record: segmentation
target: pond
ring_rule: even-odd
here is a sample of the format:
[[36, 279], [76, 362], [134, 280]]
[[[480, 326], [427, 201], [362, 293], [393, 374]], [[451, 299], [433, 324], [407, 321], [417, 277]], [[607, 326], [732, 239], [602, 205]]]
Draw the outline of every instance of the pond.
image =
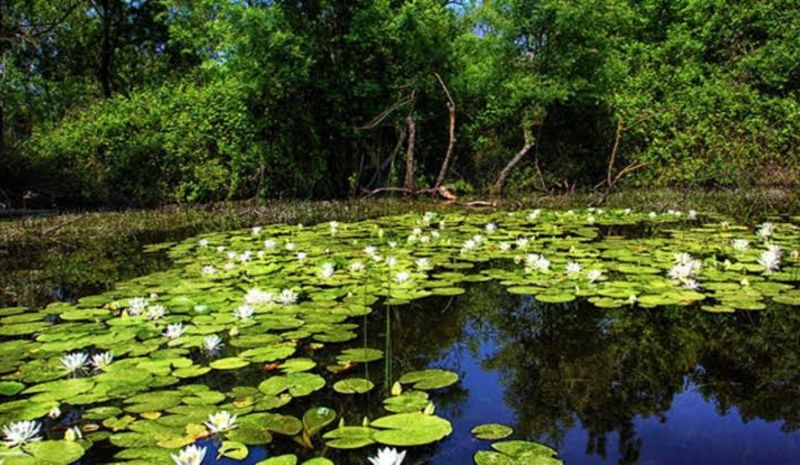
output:
[[800, 269], [798, 217], [782, 218], [750, 228], [724, 218], [692, 212], [644, 212], [590, 209], [578, 211], [526, 211], [485, 213], [410, 214], [348, 224], [276, 225], [207, 235], [148, 247], [147, 254], [166, 254], [173, 263], [168, 269], [119, 283], [110, 291], [32, 310], [19, 307], [0, 309], [0, 419], [7, 444], [0, 447], [4, 465], [42, 463], [310, 464], [362, 465], [386, 446], [405, 452], [405, 464], [630, 464], [791, 463], [800, 460]]

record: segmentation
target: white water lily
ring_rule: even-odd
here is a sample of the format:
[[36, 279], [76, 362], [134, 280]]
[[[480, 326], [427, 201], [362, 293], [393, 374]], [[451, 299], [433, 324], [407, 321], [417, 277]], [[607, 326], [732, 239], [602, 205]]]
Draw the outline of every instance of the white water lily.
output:
[[530, 221], [536, 220], [540, 215], [541, 213], [541, 209], [536, 209], [527, 215], [527, 219]]
[[156, 305], [148, 307], [147, 320], [158, 320], [163, 318], [167, 313], [167, 311], [165, 307], [161, 305]]
[[298, 294], [291, 289], [283, 289], [277, 298], [277, 302], [283, 305], [288, 305], [296, 303], [298, 299]]
[[570, 261], [566, 263], [565, 268], [566, 273], [571, 274], [576, 274], [581, 272], [582, 271], [582, 267], [578, 262], [572, 261]]
[[638, 298], [635, 294], [631, 294], [628, 298], [628, 302], [630, 305], [634, 305], [638, 302]]
[[201, 271], [203, 275], [212, 275], [217, 273], [217, 269], [212, 265], [207, 265], [203, 267]]
[[266, 239], [263, 243], [264, 248], [267, 249], [274, 249], [277, 245], [276, 241], [272, 239]]
[[211, 335], [204, 338], [203, 343], [203, 347], [206, 352], [211, 353], [218, 351], [221, 347], [223, 345], [222, 340], [218, 335]]
[[375, 457], [369, 457], [368, 459], [371, 465], [401, 465], [406, 455], [406, 451], [401, 452], [393, 448], [386, 448], [380, 449]]
[[502, 242], [498, 244], [499, 249], [502, 251], [509, 251], [511, 248], [511, 244], [507, 242]]
[[397, 259], [394, 257], [387, 257], [386, 260], [386, 264], [390, 267], [392, 267], [396, 265], [397, 263]]
[[497, 229], [497, 225], [494, 223], [489, 223], [485, 225], [485, 228], [484, 228], [487, 233], [492, 233], [496, 231]]
[[253, 288], [248, 291], [244, 298], [244, 303], [252, 305], [269, 303], [273, 301], [274, 297], [273, 293], [264, 291], [257, 288]]
[[748, 240], [744, 239], [735, 239], [731, 241], [731, 245], [734, 250], [739, 251], [744, 251], [748, 249], [749, 247], [750, 242]]
[[415, 261], [415, 263], [416, 267], [421, 270], [422, 270], [426, 269], [430, 267], [430, 263], [429, 259], [425, 258], [420, 258]]
[[766, 275], [776, 271], [780, 268], [782, 251], [780, 247], [776, 245], [772, 245], [759, 256], [757, 261], [760, 265], [764, 266]]
[[756, 233], [760, 238], [767, 240], [770, 236], [774, 234], [775, 229], [775, 225], [770, 222], [765, 222], [759, 226], [759, 228]]
[[524, 250], [528, 247], [530, 240], [531, 239], [525, 238], [518, 238], [515, 242], [516, 245], [518, 249], [520, 249]]
[[226, 247], [224, 246], [217, 246], [216, 251], [219, 253], [221, 253], [226, 250]]
[[182, 323], [168, 324], [166, 331], [162, 335], [170, 339], [175, 339], [181, 336], [185, 333], [185, 329]]
[[12, 423], [3, 427], [4, 440], [7, 447], [14, 447], [29, 443], [38, 441], [42, 439], [39, 435], [42, 426], [38, 422], [27, 420]]
[[61, 359], [61, 364], [64, 369], [71, 373], [78, 372], [84, 370], [88, 364], [89, 357], [86, 353], [82, 352], [76, 352], [65, 355]]
[[350, 272], [357, 273], [362, 271], [365, 269], [365, 265], [361, 262], [360, 261], [356, 261], [349, 264], [348, 268]]
[[237, 428], [236, 420], [238, 416], [232, 415], [227, 411], [221, 411], [216, 413], [209, 415], [209, 419], [204, 423], [211, 433], [218, 433], [227, 431]]
[[251, 228], [251, 230], [252, 234], [257, 235], [262, 231], [262, 227], [260, 226], [255, 226]]
[[303, 252], [298, 252], [296, 256], [296, 257], [298, 261], [302, 261], [306, 259], [307, 257], [307, 253]]
[[699, 260], [693, 259], [689, 253], [677, 253], [674, 258], [676, 264], [669, 270], [668, 275], [671, 279], [682, 281], [685, 281], [691, 278], [694, 278], [701, 268], [701, 264]]
[[52, 419], [55, 419], [61, 416], [62, 412], [58, 406], [54, 406], [48, 413], [48, 417]]
[[475, 249], [478, 245], [478, 243], [473, 239], [467, 239], [461, 247], [461, 253], [463, 254]]
[[596, 220], [594, 216], [593, 215], [589, 215], [587, 218], [587, 223], [591, 225], [593, 225], [594, 224]]
[[257, 252], [257, 256], [259, 259], [263, 259], [266, 255], [266, 252], [263, 250], [261, 250]]
[[113, 353], [110, 351], [94, 354], [91, 359], [91, 365], [94, 370], [103, 370], [111, 364], [113, 360]]
[[430, 211], [426, 211], [423, 215], [422, 220], [427, 224], [431, 223], [434, 218], [435, 218], [436, 214], [436, 213]]
[[652, 219], [652, 218], [656, 218], [657, 214], [656, 212], [652, 211], [648, 213], [648, 217]]
[[690, 278], [683, 281], [683, 283], [684, 287], [690, 290], [698, 290], [700, 289], [700, 285], [698, 281], [694, 279]]
[[295, 244], [291, 242], [287, 242], [284, 247], [286, 251], [291, 251], [295, 250], [296, 246]]
[[595, 282], [603, 277], [603, 270], [596, 269], [592, 269], [594, 270], [590, 270], [586, 275], [586, 279], [587, 278], [590, 284]]
[[543, 256], [538, 254], [530, 254], [525, 257], [525, 267], [527, 272], [538, 271], [545, 271], [549, 270], [550, 265], [550, 261]]
[[398, 272], [395, 276], [394, 280], [399, 284], [402, 284], [410, 281], [411, 279], [410, 275], [408, 272], [402, 271], [403, 272]]
[[698, 214], [698, 212], [692, 209], [688, 211], [688, 215], [690, 219], [696, 219]]
[[339, 222], [337, 221], [330, 221], [329, 224], [330, 228], [332, 233], [335, 233], [337, 230], [339, 226]]
[[236, 268], [236, 264], [232, 262], [227, 262], [223, 267], [224, 270], [226, 271], [230, 271]]
[[171, 456], [176, 465], [201, 465], [206, 453], [206, 447], [199, 447], [195, 445], [190, 445], [181, 450], [178, 454], [171, 454]]
[[333, 264], [329, 263], [325, 263], [321, 266], [320, 275], [320, 276], [327, 279], [327, 278], [331, 278], [333, 276], [335, 272], [335, 268]]
[[627, 215], [632, 213], [632, 209], [630, 208], [625, 208], [623, 211], [623, 213]]
[[363, 249], [364, 253], [370, 256], [373, 256], [377, 254], [377, 248], [373, 246], [368, 246]]
[[207, 239], [200, 239], [198, 243], [200, 247], [207, 247], [209, 244], [209, 240]]
[[484, 239], [482, 235], [478, 234], [475, 234], [472, 238], [472, 239], [476, 244], [480, 244], [483, 240]]
[[234, 310], [234, 317], [241, 319], [248, 319], [252, 317], [255, 311], [253, 307], [247, 304], [243, 304], [238, 307]]
[[135, 298], [129, 299], [128, 304], [128, 313], [132, 316], [137, 316], [141, 314], [149, 305], [149, 301], [144, 298], [139, 297]]
[[242, 263], [245, 263], [251, 261], [252, 257], [252, 253], [250, 250], [246, 250], [237, 256], [237, 260]]
[[237, 252], [233, 251], [229, 251], [226, 255], [226, 257], [230, 260], [234, 260], [237, 258], [238, 254]]

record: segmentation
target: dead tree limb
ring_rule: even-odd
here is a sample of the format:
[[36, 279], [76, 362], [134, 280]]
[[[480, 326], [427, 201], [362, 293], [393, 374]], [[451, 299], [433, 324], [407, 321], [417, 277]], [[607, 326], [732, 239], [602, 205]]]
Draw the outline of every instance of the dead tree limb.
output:
[[439, 82], [448, 100], [447, 105], [449, 116], [449, 138], [447, 150], [437, 178], [433, 187], [438, 188], [443, 184], [446, 177], [456, 141], [455, 136], [456, 110], [455, 103], [448, 89], [440, 75], [437, 73], [433, 73]]
[[501, 193], [506, 181], [513, 169], [519, 162], [530, 150], [535, 145], [535, 139], [530, 129], [527, 125], [523, 125], [524, 145], [507, 164], [500, 173], [490, 192], [492, 196], [497, 196]]
[[620, 142], [622, 134], [624, 128], [622, 118], [619, 118], [617, 124], [615, 132], [615, 137], [610, 156], [608, 165], [607, 176], [606, 180], [609, 186], [611, 186], [613, 181], [612, 180], [614, 165], [616, 160]]
[[415, 172], [415, 143], [416, 127], [414, 117], [414, 109], [415, 91], [412, 91], [410, 109], [406, 118], [406, 122], [408, 133], [406, 160], [404, 183], [404, 188], [412, 191], [416, 191]]

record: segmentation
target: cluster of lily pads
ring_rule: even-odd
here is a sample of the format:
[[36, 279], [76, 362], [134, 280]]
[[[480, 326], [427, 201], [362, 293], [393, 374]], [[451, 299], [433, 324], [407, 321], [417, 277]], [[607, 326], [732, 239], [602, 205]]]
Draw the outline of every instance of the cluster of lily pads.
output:
[[[70, 464], [95, 445], [114, 445], [112, 463], [142, 464], [175, 462], [179, 465], [205, 463], [207, 451], [198, 441], [214, 440], [218, 455], [243, 461], [253, 448], [271, 444], [274, 435], [292, 437], [307, 457], [321, 444], [334, 449], [358, 449], [377, 445], [408, 448], [437, 442], [452, 433], [451, 422], [435, 414], [435, 393], [458, 382], [456, 373], [435, 369], [410, 372], [388, 381], [383, 406], [389, 414], [375, 418], [345, 418], [329, 407], [312, 407], [299, 418], [289, 414], [296, 400], [329, 388], [341, 395], [362, 395], [377, 389], [372, 379], [351, 375], [356, 364], [381, 363], [385, 352], [360, 343], [339, 351], [337, 356], [326, 358], [331, 346], [358, 338], [358, 317], [369, 315], [378, 303], [396, 307], [428, 296], [458, 296], [470, 282], [497, 280], [511, 293], [532, 295], [538, 302], [561, 303], [584, 297], [598, 307], [688, 306], [687, 311], [727, 312], [762, 309], [769, 298], [784, 305], [800, 306], [800, 231], [796, 218], [751, 229], [716, 217], [673, 211], [663, 213], [591, 209], [579, 211], [525, 211], [492, 213], [410, 214], [348, 224], [334, 222], [312, 226], [282, 225], [206, 235], [176, 244], [155, 245], [151, 250], [166, 249], [176, 267], [121, 283], [109, 292], [80, 299], [75, 305], [56, 303], [35, 311], [23, 308], [0, 308], [0, 396], [0, 418], [6, 443], [0, 449], [6, 465], [42, 463]], [[551, 448], [523, 441], [501, 441], [474, 456], [479, 465], [498, 463], [560, 463]], [[373, 459], [374, 464], [399, 464], [405, 453], [385, 449]], [[259, 463], [276, 465], [297, 463], [297, 454], [284, 454]], [[504, 428], [490, 425], [475, 434], [502, 440]], [[305, 465], [333, 463], [325, 457], [311, 457]], [[221, 376], [233, 383], [219, 389]]]

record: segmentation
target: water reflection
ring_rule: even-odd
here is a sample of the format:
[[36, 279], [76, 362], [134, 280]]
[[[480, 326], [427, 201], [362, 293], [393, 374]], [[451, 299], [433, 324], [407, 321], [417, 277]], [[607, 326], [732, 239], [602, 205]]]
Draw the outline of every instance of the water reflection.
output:
[[800, 436], [795, 432], [800, 424], [800, 314], [778, 305], [763, 311], [716, 314], [685, 308], [647, 310], [636, 308], [601, 310], [585, 302], [544, 306], [529, 297], [511, 296], [497, 283], [481, 283], [453, 301], [435, 298], [397, 314], [395, 356], [404, 369], [428, 365], [452, 368], [462, 375], [461, 389], [440, 399], [440, 412], [454, 423], [455, 433], [438, 448], [430, 463], [470, 463], [473, 452], [488, 445], [470, 439], [469, 428], [483, 422], [507, 421], [515, 426], [518, 436], [541, 440], [559, 449], [567, 464], [584, 463], [655, 464], [672, 463], [792, 463], [800, 460]]

